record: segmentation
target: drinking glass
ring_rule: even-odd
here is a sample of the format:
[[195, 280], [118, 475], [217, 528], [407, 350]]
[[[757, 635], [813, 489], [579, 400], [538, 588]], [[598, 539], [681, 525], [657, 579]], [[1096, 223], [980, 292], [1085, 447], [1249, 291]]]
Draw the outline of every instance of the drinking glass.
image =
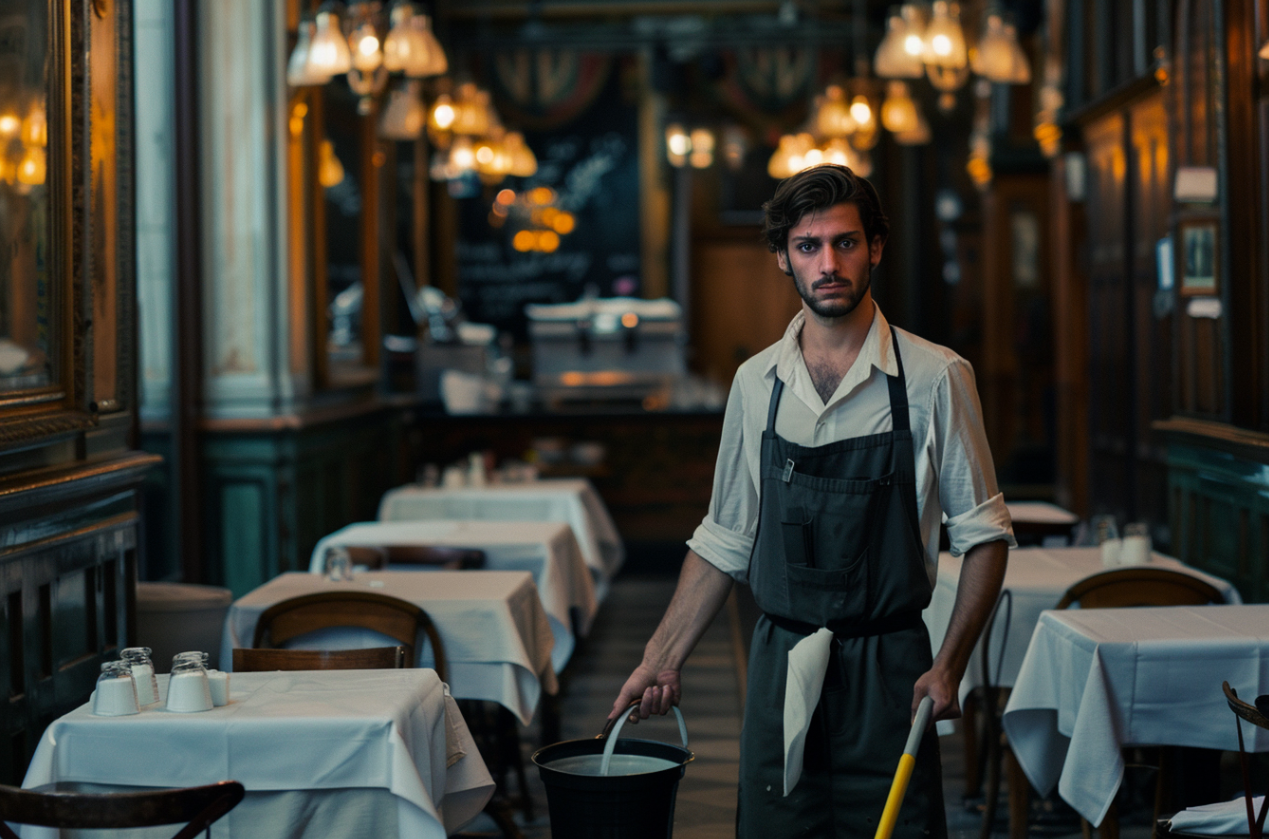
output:
[[136, 682], [133, 676], [131, 665], [125, 661], [111, 661], [102, 663], [100, 673], [92, 699], [93, 714], [101, 716], [119, 716], [139, 713], [140, 707], [138, 700]]
[[143, 708], [158, 703], [159, 697], [157, 679], [151, 656], [151, 648], [145, 647], [131, 647], [121, 650], [121, 659], [131, 667], [131, 674], [135, 680], [138, 704]]
[[1092, 517], [1091, 526], [1101, 551], [1102, 563], [1104, 567], [1117, 567], [1120, 563], [1120, 556], [1122, 545], [1119, 535], [1116, 520], [1113, 515], [1100, 515]]
[[169, 681], [166, 707], [168, 711], [181, 712], [195, 712], [207, 710], [213, 707], [208, 675], [199, 652], [193, 655], [184, 652], [175, 657]]
[[1148, 524], [1143, 522], [1133, 522], [1125, 525], [1120, 558], [1120, 563], [1124, 565], [1145, 564], [1151, 562], [1152, 543]]
[[353, 575], [351, 555], [346, 548], [336, 546], [327, 549], [325, 557], [325, 567], [327, 579], [333, 582], [342, 582], [351, 580]]

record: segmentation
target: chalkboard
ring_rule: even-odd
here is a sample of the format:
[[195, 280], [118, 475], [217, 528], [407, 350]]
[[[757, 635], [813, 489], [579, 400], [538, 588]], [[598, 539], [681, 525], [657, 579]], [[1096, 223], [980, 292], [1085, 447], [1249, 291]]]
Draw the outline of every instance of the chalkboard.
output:
[[[639, 295], [641, 277], [637, 105], [623, 84], [617, 59], [572, 56], [574, 75], [556, 84], [558, 108], [543, 107], [536, 114], [503, 85], [493, 84], [494, 102], [510, 130], [523, 129], [526, 141], [538, 159], [539, 169], [532, 178], [511, 178], [493, 187], [474, 181], [458, 185], [459, 235], [457, 246], [458, 293], [469, 319], [494, 325], [524, 340], [527, 334], [524, 304], [573, 301], [589, 289], [602, 296]], [[517, 224], [491, 225], [491, 212], [498, 192], [508, 187], [521, 196], [538, 187], [549, 187], [556, 195], [552, 207], [572, 215], [576, 224], [553, 252], [519, 252], [512, 246]]]

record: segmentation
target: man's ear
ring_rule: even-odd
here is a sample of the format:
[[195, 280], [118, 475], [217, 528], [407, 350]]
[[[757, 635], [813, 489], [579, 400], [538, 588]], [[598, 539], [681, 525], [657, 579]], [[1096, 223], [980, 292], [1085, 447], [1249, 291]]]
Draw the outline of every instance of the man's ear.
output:
[[787, 250], [779, 250], [776, 252], [777, 262], [778, 266], [782, 272], [789, 276], [793, 275], [788, 263]]
[[874, 236], [869, 246], [870, 260], [870, 265], [874, 268], [879, 264], [886, 241], [880, 234]]

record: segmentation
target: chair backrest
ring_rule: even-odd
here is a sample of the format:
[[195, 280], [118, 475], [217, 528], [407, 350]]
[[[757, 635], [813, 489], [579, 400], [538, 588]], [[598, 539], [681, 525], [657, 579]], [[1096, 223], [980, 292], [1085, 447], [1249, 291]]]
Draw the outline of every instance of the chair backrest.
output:
[[1268, 703], [1261, 701], [1269, 699], [1269, 695], [1258, 697], [1254, 705], [1239, 698], [1236, 692], [1226, 680], [1222, 686], [1228, 705], [1235, 714], [1245, 720], [1261, 728], [1269, 729], [1269, 717], [1260, 706]]
[[348, 627], [368, 629], [392, 638], [406, 648], [407, 664], [412, 665], [416, 659], [415, 644], [418, 631], [423, 631], [431, 644], [436, 669], [442, 681], [448, 681], [446, 658], [440, 636], [430, 618], [422, 608], [401, 599], [373, 592], [331, 591], [300, 596], [281, 601], [263, 612], [257, 621], [252, 646], [276, 648], [299, 636], [325, 628]]
[[406, 648], [399, 646], [343, 650], [262, 649], [239, 648], [232, 649], [234, 672], [366, 669], [398, 669], [406, 666]]
[[91, 793], [68, 791], [66, 784], [55, 784], [29, 790], [0, 785], [0, 838], [18, 839], [17, 835], [3, 822], [63, 829], [117, 829], [179, 824], [184, 825], [171, 839], [191, 839], [231, 810], [244, 798], [244, 787], [236, 781], [224, 781], [211, 785], [178, 789], [137, 792]]
[[1223, 596], [1214, 586], [1189, 574], [1171, 569], [1139, 567], [1134, 566], [1109, 570], [1095, 574], [1080, 581], [1069, 588], [1055, 608], [1062, 609], [1078, 603], [1081, 609], [1150, 606], [1218, 604], [1224, 602]]
[[372, 570], [380, 569], [387, 565], [410, 565], [434, 567], [439, 570], [468, 570], [484, 568], [486, 559], [485, 551], [479, 549], [448, 546], [411, 545], [392, 545], [344, 546], [349, 552], [354, 565], [362, 565]]

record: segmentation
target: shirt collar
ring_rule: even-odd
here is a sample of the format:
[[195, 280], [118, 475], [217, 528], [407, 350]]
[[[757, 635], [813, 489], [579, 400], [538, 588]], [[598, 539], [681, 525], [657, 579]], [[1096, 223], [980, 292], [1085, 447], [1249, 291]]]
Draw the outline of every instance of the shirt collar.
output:
[[[869, 330], [856, 361], [842, 383], [849, 381], [848, 391], [867, 377], [868, 366], [873, 367], [890, 376], [899, 375], [892, 348], [893, 332], [879, 306], [874, 302], [874, 315]], [[805, 321], [805, 313], [800, 309], [790, 322], [776, 350], [772, 355], [763, 374], [770, 375], [773, 370], [786, 383], [791, 381], [799, 367], [804, 366], [798, 340]], [[860, 366], [860, 360], [867, 366]], [[864, 375], [855, 372], [864, 371]]]

